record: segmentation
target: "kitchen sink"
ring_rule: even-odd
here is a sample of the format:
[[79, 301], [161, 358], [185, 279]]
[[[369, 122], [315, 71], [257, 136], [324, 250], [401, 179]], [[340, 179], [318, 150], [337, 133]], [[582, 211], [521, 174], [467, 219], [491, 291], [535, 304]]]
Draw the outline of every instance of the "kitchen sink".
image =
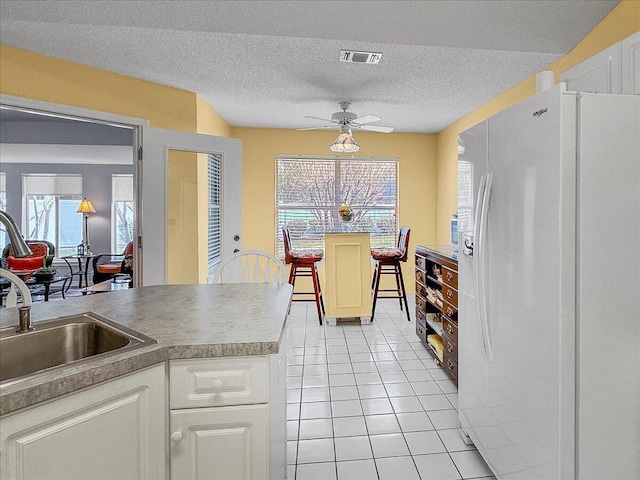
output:
[[23, 333], [15, 333], [16, 326], [0, 330], [0, 386], [4, 386], [31, 375], [59, 367], [75, 365], [81, 362], [116, 354], [133, 349], [157, 343], [155, 340], [89, 312], [52, 320], [33, 323], [34, 330]]

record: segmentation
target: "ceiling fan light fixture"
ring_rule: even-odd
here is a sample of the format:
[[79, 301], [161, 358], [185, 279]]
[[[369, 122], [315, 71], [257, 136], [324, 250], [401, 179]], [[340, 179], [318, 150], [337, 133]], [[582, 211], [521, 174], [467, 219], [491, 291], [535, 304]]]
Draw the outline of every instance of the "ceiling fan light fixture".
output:
[[330, 150], [334, 152], [343, 153], [348, 153], [357, 152], [360, 148], [360, 147], [353, 137], [349, 128], [341, 128], [341, 132], [338, 136], [330, 146]]

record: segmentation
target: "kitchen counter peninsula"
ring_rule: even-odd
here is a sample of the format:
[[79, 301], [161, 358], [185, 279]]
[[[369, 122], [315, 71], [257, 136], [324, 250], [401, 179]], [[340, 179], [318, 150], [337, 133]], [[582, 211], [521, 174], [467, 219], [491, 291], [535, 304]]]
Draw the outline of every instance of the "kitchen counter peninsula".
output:
[[[91, 386], [169, 360], [266, 355], [277, 354], [283, 346], [287, 314], [291, 299], [292, 288], [290, 284], [256, 283], [252, 284], [188, 285], [172, 285], [152, 286], [81, 297], [74, 297], [61, 301], [35, 304], [32, 308], [32, 321], [36, 328], [39, 321], [91, 312], [157, 340], [157, 344], [113, 355], [103, 359], [85, 360], [75, 365], [55, 368], [30, 377], [26, 380], [0, 387], [0, 414], [5, 414]], [[18, 309], [0, 309], [0, 328], [12, 327], [18, 324]]]

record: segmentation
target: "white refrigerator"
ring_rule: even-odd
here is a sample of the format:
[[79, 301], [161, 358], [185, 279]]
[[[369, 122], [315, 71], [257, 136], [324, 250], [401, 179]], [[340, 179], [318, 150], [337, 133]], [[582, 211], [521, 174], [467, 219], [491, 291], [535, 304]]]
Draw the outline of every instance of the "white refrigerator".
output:
[[568, 92], [561, 83], [469, 129], [459, 137], [459, 194], [458, 217], [460, 236], [459, 273], [459, 416], [462, 431], [469, 436], [498, 479], [640, 479], [640, 96], [612, 95]]

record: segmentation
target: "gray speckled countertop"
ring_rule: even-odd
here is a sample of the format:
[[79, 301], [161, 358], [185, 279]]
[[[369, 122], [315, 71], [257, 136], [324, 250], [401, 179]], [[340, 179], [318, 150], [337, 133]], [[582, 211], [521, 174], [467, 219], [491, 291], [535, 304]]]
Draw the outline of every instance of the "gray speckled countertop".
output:
[[[90, 386], [169, 359], [276, 354], [285, 333], [287, 314], [291, 299], [292, 289], [290, 284], [255, 283], [251, 284], [190, 285], [169, 285], [145, 287], [35, 304], [32, 308], [32, 321], [36, 327], [39, 321], [88, 312], [92, 312], [157, 340], [157, 344], [117, 354], [104, 359], [86, 361], [74, 366], [53, 369], [30, 377], [25, 381], [0, 386], [0, 414], [4, 414]], [[0, 312], [0, 328], [18, 325], [18, 310], [2, 308]]]

